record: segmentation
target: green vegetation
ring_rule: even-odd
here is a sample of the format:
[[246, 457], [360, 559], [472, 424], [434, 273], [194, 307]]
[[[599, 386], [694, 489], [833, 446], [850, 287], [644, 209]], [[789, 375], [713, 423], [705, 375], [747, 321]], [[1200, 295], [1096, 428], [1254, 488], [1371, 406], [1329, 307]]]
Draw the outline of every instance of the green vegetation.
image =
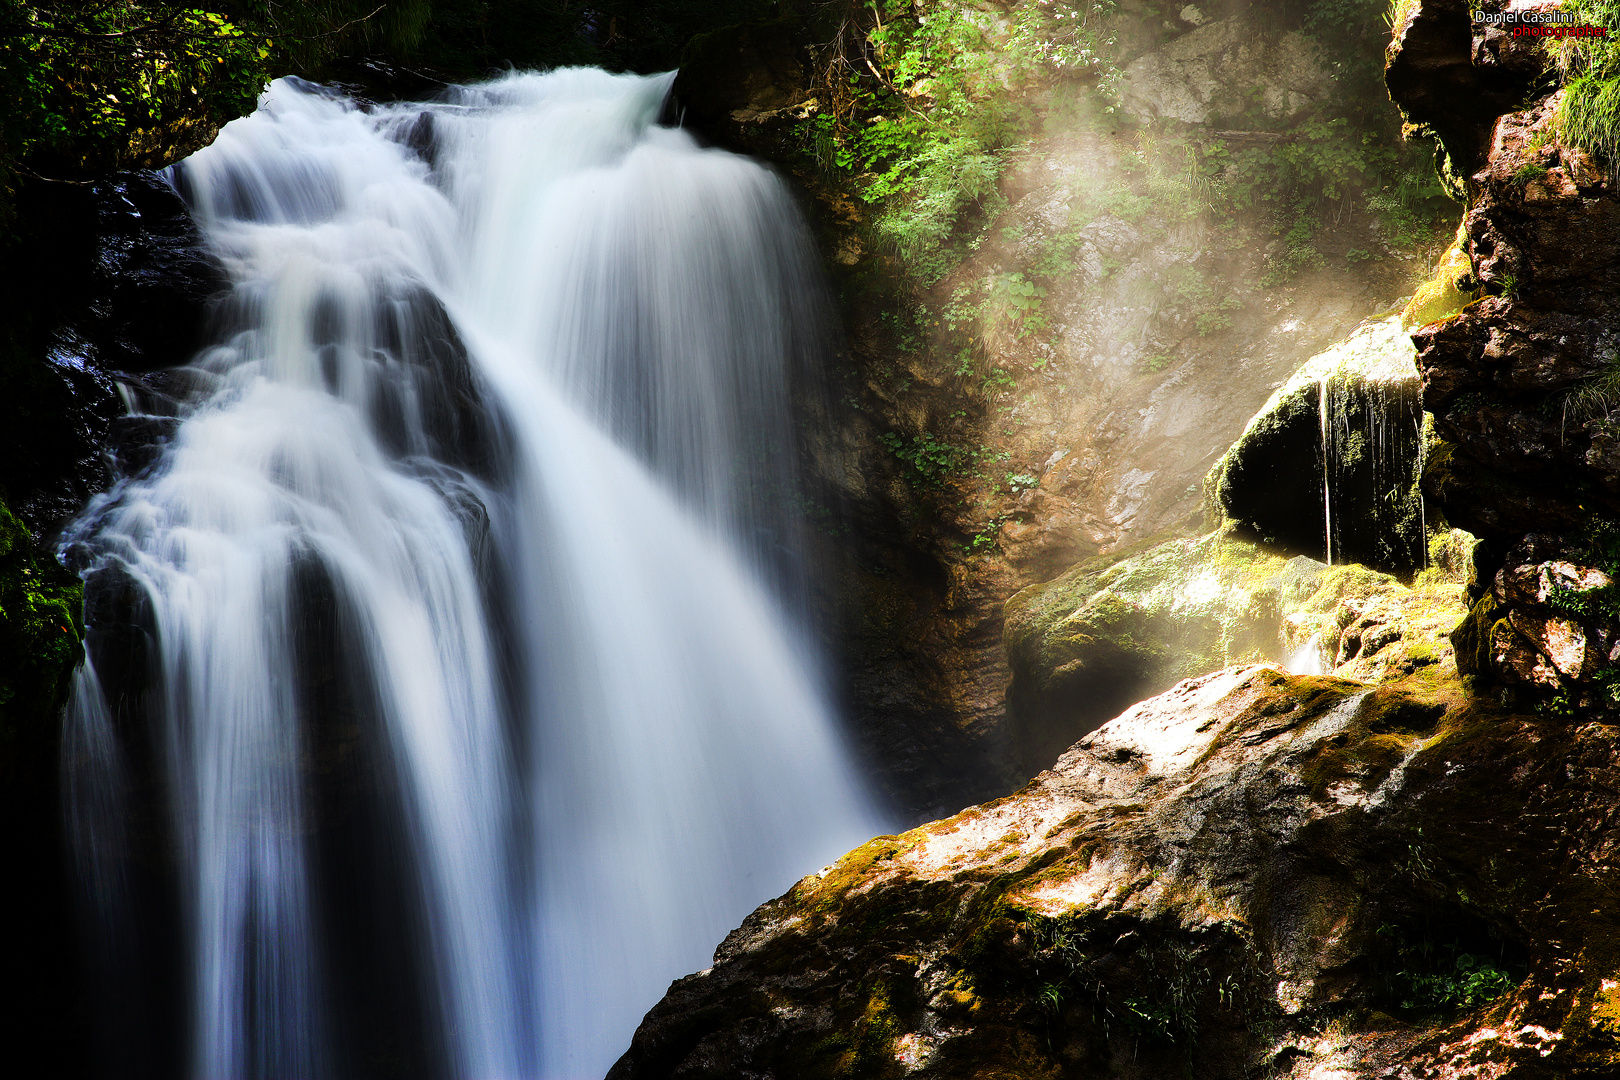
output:
[[1555, 116], [1560, 135], [1568, 142], [1584, 148], [1612, 164], [1620, 159], [1620, 56], [1613, 35], [1620, 34], [1620, 0], [1565, 0], [1561, 10], [1575, 14], [1579, 23], [1608, 27], [1610, 37], [1576, 38], [1552, 38], [1544, 39], [1566, 81], [1566, 93]]
[[39, 556], [23, 524], [0, 502], [0, 758], [8, 765], [20, 741], [54, 735], [52, 720], [65, 701], [69, 677], [80, 656], [82, 587], [77, 580], [53, 562]]
[[1582, 424], [1593, 419], [1612, 420], [1620, 409], [1620, 353], [1612, 349], [1600, 355], [1603, 367], [1554, 400], [1565, 424]]
[[879, 436], [879, 440], [893, 455], [907, 466], [914, 487], [938, 492], [949, 480], [970, 476], [983, 477], [981, 466], [1004, 460], [1007, 455], [985, 446], [973, 447], [965, 446], [927, 432], [907, 436], [896, 432], [888, 432]]
[[1543, 179], [1547, 176], [1549, 171], [1546, 167], [1535, 163], [1527, 162], [1521, 164], [1510, 179], [1510, 183], [1514, 186], [1522, 188], [1535, 181]]
[[1620, 524], [1594, 515], [1582, 540], [1580, 556], [1610, 577], [1611, 583], [1590, 589], [1578, 590], [1554, 584], [1547, 602], [1554, 610], [1578, 618], [1620, 619]]
[[[929, 286], [947, 276], [989, 236], [1005, 206], [997, 185], [1008, 162], [1043, 132], [1075, 128], [1134, 132], [1137, 145], [1117, 183], [1075, 193], [1069, 224], [1042, 238], [1015, 274], [1022, 288], [1040, 289], [1074, 270], [1084, 227], [1105, 214], [1144, 227], [1156, 236], [1198, 217], [1225, 228], [1240, 217], [1267, 221], [1284, 246], [1260, 285], [1278, 284], [1306, 268], [1323, 265], [1318, 233], [1363, 207], [1382, 218], [1385, 236], [1400, 247], [1428, 243], [1437, 220], [1452, 214], [1423, 147], [1403, 145], [1380, 81], [1380, 58], [1386, 36], [1377, 19], [1385, 0], [1318, 0], [1303, 12], [1302, 29], [1319, 44], [1337, 87], [1311, 114], [1280, 132], [1266, 110], [1264, 87], [1256, 86], [1246, 113], [1222, 118], [1221, 126], [1260, 132], [1263, 138], [1234, 140], [1134, 124], [1117, 111], [1117, 69], [1110, 0], [1081, 3], [946, 4], [933, 0], [885, 0], [880, 4], [847, 6], [838, 34], [824, 57], [817, 112], [803, 125], [803, 149], [823, 170], [844, 178], [858, 197], [872, 205], [871, 230], [917, 285]], [[1020, 303], [1039, 296], [1015, 293], [1009, 322], [1018, 337], [1038, 337], [1045, 327]], [[1226, 329], [1237, 300], [1220, 309], [1189, 309], [1188, 317], [1204, 335]], [[970, 287], [993, 314], [1009, 309], [1006, 280], [990, 279]]]
[[[1512, 990], [1523, 977], [1523, 971], [1517, 978], [1497, 962], [1470, 950], [1458, 942], [1438, 941], [1426, 934], [1414, 935], [1394, 925], [1383, 925], [1377, 932], [1389, 950], [1391, 969], [1385, 976], [1385, 991], [1392, 1006], [1404, 1015], [1423, 1016], [1452, 1012], [1485, 1004]], [[1432, 875], [1432, 869], [1425, 866], [1422, 871]]]
[[1442, 255], [1431, 278], [1417, 288], [1412, 298], [1402, 311], [1401, 326], [1410, 330], [1456, 315], [1480, 297], [1480, 291], [1469, 254], [1465, 230], [1460, 226], [1452, 244]]
[[1035, 133], [1039, 117], [1034, 94], [1060, 81], [1081, 92], [1094, 91], [1093, 103], [1111, 111], [1110, 89], [1118, 74], [1104, 58], [1103, 18], [1112, 0], [1036, 2], [1019, 0], [1006, 12], [990, 6], [922, 0], [885, 0], [868, 5], [851, 5], [825, 65], [825, 99], [810, 125], [806, 148], [822, 168], [850, 176], [860, 197], [877, 207], [873, 230], [923, 284], [932, 284], [952, 269], [965, 250], [955, 235], [964, 212], [988, 222], [1002, 206], [997, 185], [1009, 153]]
[[18, 168], [78, 174], [132, 165], [162, 165], [177, 149], [184, 152], [207, 140], [184, 129], [224, 121], [251, 109], [270, 73], [271, 25], [237, 5], [180, 3], [173, 0], [117, 0], [89, 5], [74, 0], [6, 1], [0, 9], [0, 33], [7, 45], [0, 53], [0, 132], [4, 148], [0, 162], [9, 174]]

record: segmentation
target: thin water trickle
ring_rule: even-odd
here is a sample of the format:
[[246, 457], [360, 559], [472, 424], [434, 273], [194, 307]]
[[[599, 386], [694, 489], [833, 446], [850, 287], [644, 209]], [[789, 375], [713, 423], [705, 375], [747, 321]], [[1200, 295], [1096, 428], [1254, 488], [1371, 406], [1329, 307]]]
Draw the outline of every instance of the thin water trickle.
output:
[[[149, 908], [118, 875], [127, 821], [150, 822], [173, 846], [148, 893], [172, 898], [179, 942], [176, 1059], [197, 1079], [384, 1076], [600, 1077], [671, 979], [706, 965], [713, 946], [754, 906], [883, 828], [846, 760], [805, 628], [790, 612], [804, 587], [788, 404], [823, 343], [817, 274], [790, 200], [767, 170], [653, 123], [668, 82], [572, 69], [460, 89], [440, 103], [362, 109], [320, 88], [288, 80], [178, 170], [201, 226], [233, 278], [213, 347], [139, 402], [180, 421], [155, 464], [93, 503], [68, 542], [90, 588], [89, 661], [69, 715], [70, 817], [98, 920], [121, 927]], [[160, 981], [134, 962], [110, 976], [132, 1000]], [[118, 781], [133, 750], [153, 782]]]

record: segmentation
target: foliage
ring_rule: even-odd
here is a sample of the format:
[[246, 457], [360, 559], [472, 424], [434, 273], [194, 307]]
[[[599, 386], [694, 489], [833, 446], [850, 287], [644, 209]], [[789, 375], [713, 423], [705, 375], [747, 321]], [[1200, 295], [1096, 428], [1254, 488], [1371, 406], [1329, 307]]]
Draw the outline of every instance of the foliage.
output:
[[1512, 990], [1519, 980], [1497, 962], [1453, 942], [1437, 941], [1427, 935], [1413, 936], [1392, 925], [1379, 927], [1378, 934], [1391, 950], [1393, 965], [1385, 980], [1392, 1005], [1402, 1012], [1414, 1015], [1430, 1015], [1483, 1005]]
[[1613, 36], [1620, 33], [1620, 0], [1565, 0], [1561, 10], [1574, 14], [1578, 23], [1608, 27], [1610, 37], [1542, 38], [1566, 82], [1566, 93], [1559, 106], [1555, 121], [1562, 137], [1569, 143], [1584, 148], [1612, 164], [1620, 160], [1620, 53], [1616, 49]]
[[1009, 150], [1032, 134], [1037, 116], [1029, 96], [1049, 79], [1086, 80], [1107, 90], [1116, 74], [1102, 57], [1101, 15], [1111, 7], [1110, 0], [1015, 1], [1010, 10], [938, 0], [886, 0], [852, 10], [826, 64], [824, 110], [812, 120], [808, 149], [823, 168], [849, 174], [862, 198], [876, 206], [873, 230], [924, 285], [942, 278], [961, 256], [951, 245], [961, 215], [971, 209], [990, 217], [999, 207], [997, 185]]
[[0, 504], [0, 722], [0, 752], [9, 753], [17, 738], [50, 730], [52, 719], [65, 700], [68, 678], [80, 654], [82, 586], [53, 562], [39, 557], [25, 528], [4, 504]]
[[1579, 554], [1610, 577], [1612, 583], [1581, 591], [1554, 584], [1547, 601], [1548, 606], [1559, 612], [1579, 618], [1595, 618], [1620, 619], [1620, 524], [1595, 516], [1588, 525], [1580, 545]]
[[1510, 184], [1516, 187], [1523, 187], [1534, 181], [1545, 178], [1549, 171], [1546, 167], [1536, 163], [1528, 162], [1520, 165], [1510, 179]]
[[1613, 420], [1620, 411], [1620, 352], [1610, 348], [1607, 352], [1599, 354], [1603, 364], [1600, 369], [1582, 380], [1556, 400], [1564, 424], [1574, 423], [1578, 425], [1594, 419]]
[[0, 57], [0, 130], [8, 165], [29, 159], [44, 168], [81, 172], [137, 164], [163, 164], [164, 133], [186, 120], [230, 118], [252, 109], [267, 78], [272, 44], [264, 18], [240, 17], [241, 5], [212, 0], [203, 4], [170, 0], [124, 0], [87, 4], [72, 0], [0, 0], [0, 35], [7, 44]]
[[946, 480], [962, 472], [975, 455], [973, 451], [927, 432], [904, 437], [895, 431], [879, 435], [879, 440], [895, 457], [908, 466], [914, 485], [924, 489], [935, 490], [942, 488]]
[[998, 283], [997, 298], [1005, 314], [1005, 318], [1020, 339], [1026, 338], [1044, 331], [1048, 328], [1048, 321], [1041, 309], [1043, 298], [1048, 290], [1029, 279], [1020, 271], [1002, 277]]

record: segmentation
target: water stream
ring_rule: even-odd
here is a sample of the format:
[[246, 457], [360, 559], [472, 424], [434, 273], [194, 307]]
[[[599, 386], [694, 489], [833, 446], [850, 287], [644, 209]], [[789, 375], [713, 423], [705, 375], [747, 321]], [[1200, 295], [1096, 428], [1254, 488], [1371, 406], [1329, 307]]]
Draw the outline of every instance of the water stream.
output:
[[391, 1076], [579, 1079], [603, 1074], [671, 979], [705, 966], [713, 946], [754, 906], [882, 828], [840, 746], [807, 628], [793, 615], [805, 588], [789, 405], [824, 341], [814, 260], [790, 201], [770, 172], [654, 123], [667, 82], [577, 70], [511, 77], [431, 104], [364, 108], [320, 88], [285, 80], [173, 176], [234, 282], [209, 347], [188, 366], [133, 390], [131, 401], [161, 435], [153, 459], [91, 505], [66, 546], [88, 581], [89, 653], [69, 714], [69, 820], [98, 928], [110, 1011], [153, 1016], [149, 1072], [209, 1079]]

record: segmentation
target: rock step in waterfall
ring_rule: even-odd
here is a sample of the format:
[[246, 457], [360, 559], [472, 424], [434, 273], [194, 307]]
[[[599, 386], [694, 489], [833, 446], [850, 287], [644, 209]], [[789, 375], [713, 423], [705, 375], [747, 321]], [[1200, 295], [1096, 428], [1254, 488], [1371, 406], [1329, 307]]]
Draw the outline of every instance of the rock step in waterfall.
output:
[[785, 611], [804, 585], [787, 410], [824, 343], [816, 265], [788, 196], [765, 169], [654, 124], [668, 81], [569, 69], [454, 90], [436, 104], [371, 107], [289, 78], [172, 175], [230, 278], [208, 349], [129, 391], [159, 444], [84, 513], [64, 549], [89, 584], [88, 658], [71, 709], [67, 764], [76, 851], [102, 949], [108, 1071], [121, 1076], [571, 1078], [604, 1074], [670, 979], [708, 964], [711, 947], [755, 905], [882, 828], [847, 762], [806, 628]]
[[1426, 566], [1428, 525], [1421, 486], [1426, 440], [1415, 349], [1400, 313], [1391, 313], [1368, 320], [1345, 340], [1308, 360], [1273, 394], [1211, 474], [1212, 490], [1224, 516], [1255, 539], [1331, 563], [1363, 563], [1393, 573], [1408, 573]]

